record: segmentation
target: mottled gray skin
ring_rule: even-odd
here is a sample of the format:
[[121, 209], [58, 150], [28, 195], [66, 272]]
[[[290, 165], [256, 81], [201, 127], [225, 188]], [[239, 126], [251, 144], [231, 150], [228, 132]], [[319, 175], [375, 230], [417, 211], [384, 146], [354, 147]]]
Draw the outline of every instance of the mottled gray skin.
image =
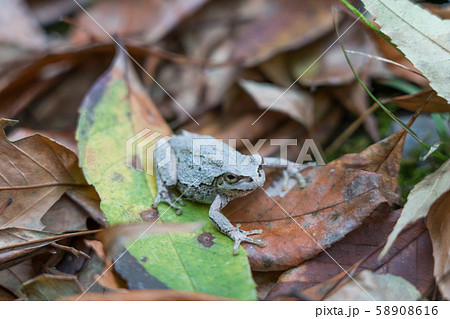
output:
[[[173, 136], [167, 143], [159, 144], [155, 151], [155, 163], [161, 163], [165, 158], [168, 146], [170, 146], [176, 165], [176, 185], [173, 176], [174, 164], [170, 162], [157, 168], [163, 182], [169, 187], [176, 187], [183, 195], [183, 197], [197, 202], [211, 204], [218, 195], [224, 195], [230, 200], [246, 195], [261, 186], [265, 180], [265, 174], [260, 162], [255, 157], [242, 154], [226, 144], [210, 136], [194, 134], [183, 130], [180, 135]], [[238, 176], [238, 182], [231, 185], [224, 180], [222, 175], [231, 174]], [[209, 144], [201, 147], [199, 154], [193, 154], [194, 138], [202, 144]], [[216, 149], [220, 154], [218, 158]]]
[[[233, 239], [235, 243], [233, 253], [237, 255], [240, 242], [245, 241], [265, 247], [264, 241], [251, 238], [247, 235], [260, 234], [263, 230], [244, 231], [232, 225], [220, 211], [229, 201], [248, 194], [264, 184], [265, 180], [264, 166], [278, 167], [279, 159], [266, 157], [264, 165], [260, 156], [250, 156], [242, 154], [226, 144], [210, 136], [194, 134], [183, 130], [179, 135], [175, 135], [167, 142], [161, 138], [158, 142], [154, 154], [155, 168], [158, 194], [152, 206], [156, 208], [160, 201], [167, 203], [176, 210], [177, 214], [181, 214], [182, 208], [176, 204], [184, 205], [181, 196], [187, 199], [202, 203], [210, 204], [209, 216], [220, 231]], [[306, 183], [299, 172], [302, 168], [298, 169], [298, 165], [291, 163], [283, 172], [287, 184], [289, 177], [295, 177], [303, 188]], [[173, 192], [175, 188], [182, 194], [178, 198]], [[199, 149], [198, 145], [202, 145]]]

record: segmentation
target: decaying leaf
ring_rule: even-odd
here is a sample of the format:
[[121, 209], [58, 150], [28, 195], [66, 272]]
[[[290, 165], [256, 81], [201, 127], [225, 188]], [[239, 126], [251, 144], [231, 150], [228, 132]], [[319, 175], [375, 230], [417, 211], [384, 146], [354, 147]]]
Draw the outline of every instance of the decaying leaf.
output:
[[401, 130], [391, 136], [369, 147], [359, 154], [348, 154], [324, 166], [319, 166], [304, 172], [309, 186], [300, 190], [294, 184], [289, 192], [281, 192], [281, 182], [269, 176], [264, 187], [266, 191], [258, 190], [245, 197], [232, 202], [223, 210], [232, 222], [242, 224], [242, 229], [263, 229], [263, 233], [258, 237], [267, 241], [267, 246], [263, 248], [244, 244], [249, 256], [252, 269], [259, 271], [285, 270], [313, 257], [334, 243], [340, 240], [348, 233], [361, 225], [365, 218], [377, 209], [398, 201], [397, 178], [405, 134]]
[[0, 270], [0, 287], [12, 293], [19, 298], [25, 297], [25, 295], [21, 289], [23, 283], [31, 279], [37, 275], [36, 271], [34, 267], [31, 259], [27, 259], [21, 263], [3, 270]]
[[391, 1], [381, 0], [373, 2], [372, 0], [362, 0], [370, 13], [374, 16], [376, 21], [381, 27], [381, 31], [389, 36], [392, 40], [405, 55], [414, 65], [418, 69], [430, 80], [430, 86], [436, 91], [438, 95], [450, 102], [450, 91], [448, 83], [448, 74], [450, 74], [450, 38], [448, 32], [450, 28], [450, 20], [444, 20], [408, 0], [403, 0]]
[[434, 202], [443, 194], [449, 191], [450, 187], [449, 181], [450, 179], [450, 160], [447, 160], [440, 168], [433, 173], [429, 175], [416, 185], [409, 194], [401, 216], [398, 221], [389, 237], [385, 246], [380, 254], [380, 258], [384, 256], [389, 250], [399, 233], [403, 230], [405, 226], [417, 220], [426, 216]]
[[[133, 167], [127, 167], [127, 156], [135, 163], [140, 162], [143, 168], [148, 168], [147, 160], [152, 164], [152, 154], [141, 156], [137, 150], [134, 154], [127, 154], [127, 141], [142, 130], [149, 129], [152, 133], [159, 132], [156, 136], [146, 135], [134, 141], [146, 150], [155, 144], [157, 137], [170, 135], [171, 131], [152, 102], [146, 94], [124, 52], [119, 48], [111, 68], [96, 82], [87, 95], [83, 104], [77, 134], [80, 157], [80, 162], [86, 175], [87, 180], [95, 186], [102, 200], [101, 206], [110, 224], [139, 222], [146, 217], [145, 212], [150, 212], [152, 203], [156, 193], [156, 184], [153, 176]], [[179, 216], [165, 205], [160, 205], [159, 216], [163, 222], [186, 222], [202, 221], [205, 225], [195, 232], [187, 233], [163, 234], [142, 239], [127, 247], [130, 253], [147, 272], [171, 288], [212, 293], [240, 299], [256, 299], [255, 287], [244, 250], [236, 257], [231, 254], [233, 243], [229, 238], [221, 234], [207, 217], [208, 206], [189, 203], [183, 208], [183, 214]], [[206, 245], [205, 238], [210, 239]]]
[[[437, 285], [438, 285], [442, 295], [445, 299], [450, 300], [450, 218], [449, 211], [450, 207], [450, 192], [447, 191], [434, 201], [434, 202], [430, 208], [427, 217], [427, 223], [433, 247], [433, 253], [435, 265], [434, 268], [434, 273]], [[449, 177], [447, 173], [447, 185], [449, 181]]]
[[79, 295], [84, 291], [76, 278], [76, 277], [68, 275], [55, 275], [43, 274], [24, 283], [22, 287], [23, 292], [26, 294], [26, 300], [36, 301], [39, 300], [57, 300], [75, 294]]
[[[403, 278], [413, 284], [423, 295], [428, 295], [434, 286], [433, 270], [433, 262], [431, 248], [431, 242], [424, 221], [420, 220], [408, 227], [400, 234], [399, 239], [387, 256], [380, 260], [377, 258], [377, 254], [400, 216], [402, 210], [381, 212], [376, 216], [366, 218], [363, 225], [350, 233], [342, 240], [336, 243], [327, 250], [328, 254], [323, 252], [316, 257], [284, 272], [279, 278], [277, 283], [269, 293], [268, 299], [285, 299], [291, 297], [300, 296], [314, 300], [322, 300], [348, 276], [343, 270], [353, 275], [364, 269], [380, 274], [389, 273]], [[336, 263], [331, 260], [329, 255], [335, 259]], [[314, 286], [316, 289], [307, 289]]]

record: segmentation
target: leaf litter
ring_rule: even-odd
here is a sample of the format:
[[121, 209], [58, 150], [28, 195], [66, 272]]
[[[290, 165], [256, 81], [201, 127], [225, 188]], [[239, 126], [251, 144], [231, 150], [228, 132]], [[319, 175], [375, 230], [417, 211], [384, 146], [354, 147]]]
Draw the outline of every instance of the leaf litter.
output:
[[[444, 190], [425, 200], [427, 216], [405, 225], [387, 255], [378, 261], [378, 252], [400, 216], [408, 215], [408, 202], [400, 214], [398, 175], [403, 162], [402, 150], [405, 133], [400, 131], [388, 137], [379, 112], [370, 113], [368, 96], [354, 77], [339, 47], [334, 45], [319, 59], [315, 61], [336, 39], [332, 15], [343, 31], [357, 18], [331, 7], [342, 6], [339, 1], [248, 0], [236, 1], [170, 1], [148, 0], [79, 2], [111, 33], [119, 34], [123, 47], [144, 67], [136, 72], [107, 34], [75, 4], [53, 0], [40, 3], [34, 1], [11, 4], [4, 10], [8, 17], [21, 16], [22, 27], [0, 33], [0, 114], [2, 118], [0, 180], [6, 183], [0, 193], [0, 299], [77, 299], [83, 292], [85, 300], [204, 300], [241, 299], [362, 300], [368, 297], [317, 244], [321, 245], [377, 299], [392, 300], [430, 298], [449, 298], [447, 228], [448, 191]], [[260, 138], [314, 139], [319, 149], [325, 149], [356, 116], [365, 130], [356, 130], [327, 165], [311, 168], [304, 173], [310, 187], [280, 192], [279, 174], [271, 172], [264, 187], [273, 200], [262, 189], [232, 203], [225, 210], [232, 222], [249, 228], [264, 228], [261, 238], [269, 243], [264, 249], [245, 244], [237, 258], [229, 255], [230, 240], [218, 232], [207, 216], [208, 206], [189, 203], [182, 217], [162, 205], [159, 211], [148, 208], [157, 189], [153, 178], [123, 165], [125, 138], [148, 127], [168, 136], [182, 128], [220, 138], [246, 138], [254, 146]], [[439, 151], [448, 158], [446, 128], [448, 105], [445, 100], [444, 64], [416, 58], [419, 49], [434, 50], [429, 38], [445, 47], [448, 41], [434, 36], [443, 22], [417, 5], [400, 3], [371, 11], [382, 29], [406, 53], [406, 57], [360, 21], [342, 38], [346, 47], [361, 54], [351, 54], [351, 62], [368, 88], [375, 82], [374, 93], [402, 107], [394, 113], [431, 112], [441, 139]], [[401, 40], [415, 38], [412, 27], [425, 28], [408, 19], [398, 34], [398, 22], [390, 26], [389, 13], [398, 11], [397, 5], [409, 5], [427, 26], [425, 41], [405, 48]], [[165, 232], [137, 239], [133, 233], [148, 225], [125, 224], [143, 221], [156, 224], [150, 229]], [[259, 148], [262, 155], [276, 156], [278, 148], [267, 141]], [[149, 74], [193, 116], [199, 126], [147, 75]], [[288, 158], [295, 161], [301, 146], [288, 146]], [[445, 6], [422, 6], [445, 18]], [[204, 221], [200, 229], [188, 231], [183, 224]], [[99, 227], [115, 225], [101, 232], [113, 245], [100, 242]], [[373, 56], [383, 57], [406, 66], [387, 65]], [[152, 165], [145, 158], [133, 157], [133, 164]], [[20, 129], [5, 126], [13, 122], [5, 118], [20, 119]], [[444, 164], [430, 157], [427, 161], [434, 169]], [[249, 152], [240, 139], [236, 146], [240, 151]], [[433, 189], [418, 183], [424, 193]], [[285, 97], [275, 100], [289, 87]], [[173, 233], [178, 226], [185, 231]]]

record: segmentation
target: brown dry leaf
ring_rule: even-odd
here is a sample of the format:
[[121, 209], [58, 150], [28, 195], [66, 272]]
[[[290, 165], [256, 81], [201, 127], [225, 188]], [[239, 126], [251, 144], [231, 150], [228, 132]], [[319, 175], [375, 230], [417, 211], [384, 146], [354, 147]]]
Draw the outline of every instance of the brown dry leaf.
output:
[[[77, 110], [85, 93], [92, 83], [108, 66], [115, 53], [115, 46], [110, 43], [99, 45], [99, 44], [76, 48], [71, 47], [40, 55], [29, 61], [24, 61], [4, 74], [0, 82], [0, 117], [15, 118], [28, 106], [38, 100], [42, 96], [46, 97], [43, 102], [37, 103], [36, 107], [40, 112], [34, 114], [38, 119], [39, 129], [74, 129], [76, 124]], [[144, 47], [130, 45], [126, 47], [130, 54], [139, 59], [154, 53]], [[61, 123], [50, 123], [57, 125], [52, 126], [45, 122], [53, 119], [65, 123], [66, 127], [61, 128]], [[61, 103], [67, 103], [68, 108], [60, 108]], [[51, 92], [51, 88], [56, 88], [55, 92]]]
[[[289, 67], [293, 77], [302, 85], [315, 87], [325, 85], [341, 85], [351, 83], [355, 81], [354, 75], [346, 60], [341, 47], [336, 42], [336, 33], [333, 31], [309, 45], [299, 50], [288, 53]], [[346, 17], [340, 26], [340, 30], [348, 30], [342, 40], [347, 50], [352, 50], [370, 54], [374, 54], [375, 48], [369, 35], [362, 29], [355, 26], [348, 29], [355, 19]], [[366, 56], [360, 55], [353, 55], [350, 57], [353, 66], [358, 74], [367, 72], [372, 68], [371, 59]], [[326, 52], [318, 61], [317, 59], [325, 52]]]
[[19, 228], [10, 228], [6, 229], [0, 230], [0, 270], [8, 268], [34, 256], [45, 253], [52, 249], [49, 247], [60, 240], [68, 238], [93, 234], [97, 232], [96, 230], [90, 231], [69, 233], [67, 234], [58, 235], [46, 232], [37, 231]]
[[21, 289], [22, 284], [36, 276], [36, 271], [31, 259], [28, 259], [21, 263], [3, 270], [0, 270], [0, 287], [12, 293], [19, 298], [25, 296]]
[[[176, 33], [181, 34], [179, 38], [185, 54], [193, 61], [197, 60], [210, 61], [217, 64], [225, 63], [221, 66], [207, 67], [200, 65], [163, 64], [157, 74], [158, 80], [165, 89], [190, 113], [196, 114], [215, 106], [222, 100], [226, 92], [234, 82], [238, 69], [237, 61], [229, 63], [233, 48], [234, 21], [238, 20], [241, 14], [242, 8], [247, 6], [247, 1], [227, 0], [229, 1], [213, 1], [178, 26]], [[154, 85], [152, 97], [162, 111], [167, 104], [177, 116], [177, 122], [184, 122], [188, 116], [158, 87]]]
[[270, 108], [271, 111], [276, 111], [287, 114], [293, 119], [304, 125], [306, 128], [311, 129], [314, 123], [314, 100], [310, 93], [299, 89], [293, 88], [286, 92], [285, 89], [269, 83], [264, 83], [247, 80], [240, 80], [239, 82], [241, 86], [255, 101], [259, 107], [265, 110]]
[[32, 14], [24, 0], [0, 0], [0, 43], [12, 45], [25, 49], [39, 50], [47, 47], [47, 39], [45, 34], [35, 17]]
[[[330, 247], [327, 251], [338, 263], [333, 262], [328, 255], [323, 252], [313, 259], [305, 262], [300, 265], [285, 272], [280, 277], [277, 284], [269, 294], [269, 299], [277, 299], [292, 295], [307, 296], [315, 300], [319, 300], [329, 293], [329, 289], [335, 289], [334, 279], [339, 282], [347, 276], [341, 267], [351, 274], [362, 269], [367, 269], [377, 273], [389, 273], [402, 277], [410, 282], [423, 294], [428, 294], [434, 284], [432, 269], [433, 263], [431, 252], [431, 243], [423, 220], [418, 221], [406, 229], [401, 234], [393, 249], [382, 260], [378, 260], [376, 253], [385, 242], [387, 237], [401, 214], [401, 209], [391, 213], [389, 212], [367, 218], [362, 226], [347, 235], [344, 239]], [[303, 291], [316, 284], [317, 290]]]
[[[435, 263], [434, 274], [441, 293], [445, 299], [450, 300], [450, 219], [450, 192], [446, 192], [434, 201], [433, 205], [430, 207], [427, 218], [427, 227], [429, 231], [433, 247], [433, 254]], [[447, 176], [447, 183], [449, 180]]]
[[[175, 27], [183, 19], [197, 10], [209, 0], [175, 0], [171, 1], [159, 0], [130, 0], [126, 1], [116, 0], [109, 0], [107, 1], [97, 1], [94, 6], [86, 8], [90, 15], [110, 34], [116, 34], [122, 38], [133, 36], [139, 36], [145, 43], [154, 42], [160, 39]], [[102, 41], [109, 41], [110, 37], [84, 12], [81, 11], [74, 23], [79, 26], [72, 36], [72, 43], [79, 45], [89, 43], [91, 38]]]
[[231, 300], [220, 296], [211, 295], [203, 293], [172, 290], [159, 290], [155, 289], [153, 290], [121, 290], [102, 294], [100, 293], [86, 293], [81, 298], [77, 295], [65, 298], [62, 300], [97, 301], [224, 301]]
[[375, 274], [369, 271], [365, 270], [353, 278], [357, 281], [349, 280], [330, 296], [325, 299], [328, 301], [370, 301], [374, 300], [379, 301], [404, 301], [411, 300], [413, 301], [421, 299], [421, 294], [413, 285], [403, 278], [389, 274]]
[[426, 216], [434, 202], [442, 195], [450, 190], [450, 183], [448, 182], [450, 179], [450, 160], [447, 160], [438, 170], [427, 176], [420, 182], [416, 184], [409, 194], [405, 205], [401, 215], [389, 237], [385, 246], [380, 254], [380, 259], [387, 253], [401, 231], [409, 224], [417, 220]]
[[[381, 206], [391, 205], [399, 200], [397, 189], [397, 177], [405, 135], [404, 131], [400, 131], [369, 147], [359, 154], [348, 154], [324, 166], [319, 166], [304, 172], [309, 186], [300, 190], [296, 186], [287, 192], [281, 192], [281, 181], [274, 180], [273, 176], [269, 176], [263, 190], [258, 190], [243, 198], [231, 202], [223, 211], [234, 224], [241, 223], [244, 229], [263, 229], [263, 233], [259, 237], [267, 242], [267, 246], [263, 248], [245, 244], [253, 271], [266, 271], [285, 270], [313, 257], [322, 251], [321, 246], [325, 248], [340, 240], [348, 233], [361, 225], [365, 218]], [[273, 198], [267, 197], [268, 192]], [[292, 217], [288, 216], [287, 211]]]
[[279, 53], [298, 48], [310, 43], [331, 30], [333, 25], [332, 12], [332, 6], [338, 3], [333, 0], [324, 0], [320, 1], [308, 0], [299, 1], [293, 0], [281, 0], [277, 1], [265, 0], [252, 0], [247, 2], [247, 19], [241, 27], [235, 40], [234, 52], [232, 58], [242, 60], [246, 66], [254, 66], [270, 58]]
[[439, 16], [443, 19], [450, 19], [450, 5], [449, 3], [438, 5], [440, 4], [427, 3], [423, 3], [420, 5], [427, 9], [434, 14]]
[[71, 131], [49, 130], [51, 131], [44, 130], [46, 131], [37, 130], [26, 128], [17, 128], [12, 132], [8, 135], [8, 139], [12, 142], [34, 135], [38, 134], [46, 137], [53, 140], [69, 149], [76, 154], [78, 152], [77, 148], [77, 144], [73, 132]]
[[278, 54], [272, 58], [258, 65], [258, 67], [265, 76], [273, 83], [282, 87], [288, 87], [292, 84], [295, 79], [292, 76], [290, 71], [288, 67], [288, 63], [287, 54]]
[[15, 122], [0, 118], [0, 205], [1, 209], [0, 222], [0, 228], [21, 227], [33, 230], [42, 230], [45, 226], [40, 220], [45, 214], [69, 188], [83, 188], [88, 186], [79, 167], [76, 155], [71, 151], [51, 140], [42, 136], [36, 135], [14, 142], [8, 141], [3, 130], [5, 126]]
[[264, 300], [268, 294], [277, 282], [278, 279], [281, 274], [281, 272], [253, 272], [253, 277], [257, 285], [256, 290], [257, 288], [257, 295], [259, 300]]
[[[396, 97], [389, 100], [393, 102], [397, 105], [409, 111], [414, 112], [426, 102], [426, 103], [422, 109], [422, 112], [440, 112], [438, 113], [450, 112], [450, 104], [444, 99], [440, 97], [430, 88], [429, 88], [415, 94], [407, 95]], [[427, 100], [430, 94], [433, 94], [428, 101]]]

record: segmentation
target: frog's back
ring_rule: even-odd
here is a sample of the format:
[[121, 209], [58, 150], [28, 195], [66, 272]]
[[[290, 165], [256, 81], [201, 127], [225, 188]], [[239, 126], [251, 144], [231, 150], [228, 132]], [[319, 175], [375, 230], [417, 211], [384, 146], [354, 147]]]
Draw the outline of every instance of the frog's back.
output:
[[170, 146], [175, 153], [177, 161], [177, 167], [178, 179], [182, 184], [195, 186], [199, 184], [212, 185], [216, 177], [223, 174], [224, 159], [226, 161], [231, 148], [221, 141], [210, 136], [197, 134], [183, 131], [178, 135], [173, 136], [169, 141]]

